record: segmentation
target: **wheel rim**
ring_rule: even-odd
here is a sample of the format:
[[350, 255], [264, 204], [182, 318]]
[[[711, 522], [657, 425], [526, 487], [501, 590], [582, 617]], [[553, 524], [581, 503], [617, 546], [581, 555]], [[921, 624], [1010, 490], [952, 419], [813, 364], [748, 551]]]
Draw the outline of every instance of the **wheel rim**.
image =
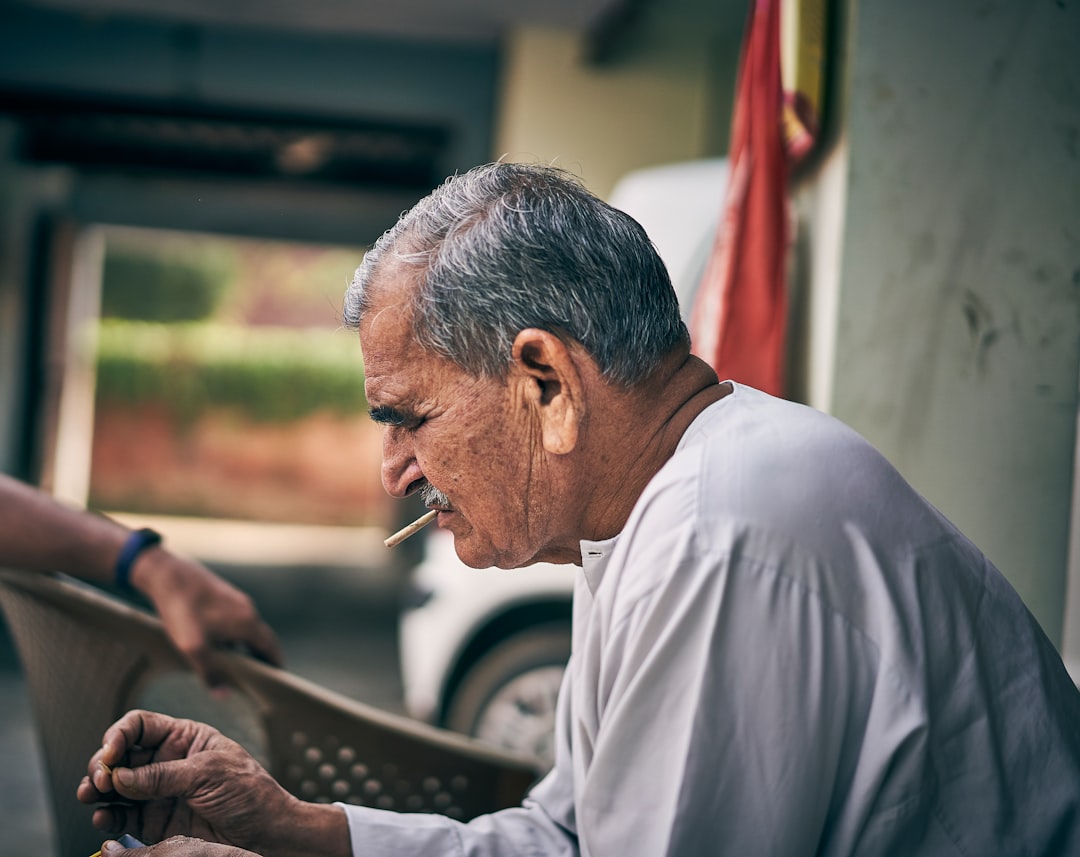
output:
[[563, 666], [545, 666], [532, 669], [517, 676], [498, 689], [483, 706], [477, 718], [473, 734], [478, 738], [506, 749], [534, 756], [550, 767], [554, 762], [554, 736], [556, 703], [564, 670]]

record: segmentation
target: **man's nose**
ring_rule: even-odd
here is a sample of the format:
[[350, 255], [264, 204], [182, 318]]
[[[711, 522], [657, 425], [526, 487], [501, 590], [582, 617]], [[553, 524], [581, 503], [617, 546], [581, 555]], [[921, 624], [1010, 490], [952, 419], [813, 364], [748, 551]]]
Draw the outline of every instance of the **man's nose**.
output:
[[392, 497], [403, 498], [408, 494], [411, 486], [423, 477], [423, 473], [416, 459], [411, 445], [397, 427], [386, 427], [383, 438], [383, 456], [381, 475], [384, 488]]

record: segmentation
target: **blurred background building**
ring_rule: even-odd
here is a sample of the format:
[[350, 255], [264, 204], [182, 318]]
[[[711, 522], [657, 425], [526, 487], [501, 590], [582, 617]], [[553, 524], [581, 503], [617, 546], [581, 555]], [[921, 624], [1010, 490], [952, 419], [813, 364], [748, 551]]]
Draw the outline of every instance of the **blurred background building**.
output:
[[735, 2], [723, 16], [699, 1], [669, 8], [636, 3], [361, 3], [328, 1], [307, 4], [113, 3], [10, 3], [0, 6], [0, 278], [3, 301], [0, 466], [67, 499], [108, 510], [309, 524], [388, 526], [398, 513], [381, 497], [372, 432], [365, 422], [361, 365], [353, 337], [336, 329], [344, 285], [367, 245], [406, 208], [449, 173], [501, 156], [561, 163], [603, 194], [631, 168], [724, 152], [737, 53], [745, 11]]

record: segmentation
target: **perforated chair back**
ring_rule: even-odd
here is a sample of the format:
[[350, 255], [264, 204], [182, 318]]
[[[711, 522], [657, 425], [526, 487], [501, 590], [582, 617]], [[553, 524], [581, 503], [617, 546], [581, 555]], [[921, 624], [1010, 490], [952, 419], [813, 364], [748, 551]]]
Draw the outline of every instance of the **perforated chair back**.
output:
[[469, 739], [364, 705], [299, 677], [238, 654], [223, 652], [216, 655], [232, 689], [223, 699], [209, 693], [171, 645], [157, 619], [95, 589], [69, 579], [0, 569], [0, 604], [23, 665], [44, 760], [60, 857], [85, 857], [99, 847], [103, 836], [90, 823], [91, 810], [75, 800], [75, 790], [108, 725], [131, 708], [147, 708], [211, 723], [252, 752], [287, 790], [304, 799], [321, 802], [342, 801], [396, 810], [440, 813], [463, 820], [517, 803], [541, 773], [533, 761], [491, 749]]

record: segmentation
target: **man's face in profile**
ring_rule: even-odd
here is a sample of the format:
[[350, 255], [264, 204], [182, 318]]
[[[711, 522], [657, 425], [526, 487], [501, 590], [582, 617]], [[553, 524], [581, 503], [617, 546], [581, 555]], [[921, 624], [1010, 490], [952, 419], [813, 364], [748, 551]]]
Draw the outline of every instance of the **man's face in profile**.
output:
[[359, 327], [364, 358], [367, 396], [373, 418], [384, 426], [382, 478], [386, 491], [398, 498], [420, 491], [427, 504], [439, 510], [438, 527], [451, 531], [459, 557], [471, 567], [518, 567], [533, 562], [543, 545], [543, 528], [553, 499], [547, 483], [540, 439], [533, 415], [514, 396], [515, 385], [496, 378], [474, 377], [450, 361], [422, 348], [415, 340], [408, 301], [390, 273], [382, 273], [373, 290], [373, 300]]

